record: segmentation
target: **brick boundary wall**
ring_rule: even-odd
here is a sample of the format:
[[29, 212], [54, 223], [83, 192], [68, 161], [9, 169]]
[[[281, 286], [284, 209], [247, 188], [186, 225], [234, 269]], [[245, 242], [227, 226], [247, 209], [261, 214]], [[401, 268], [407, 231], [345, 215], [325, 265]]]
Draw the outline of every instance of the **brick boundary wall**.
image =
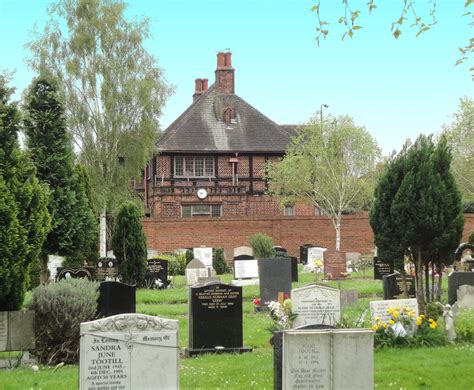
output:
[[[155, 249], [161, 252], [173, 251], [178, 248], [185, 248], [198, 247], [202, 245], [210, 247], [224, 247], [227, 260], [232, 260], [233, 248], [240, 246], [248, 246], [250, 238], [255, 233], [265, 233], [273, 238], [275, 245], [280, 245], [287, 249], [290, 255], [299, 257], [299, 247], [304, 244], [311, 243], [331, 249], [335, 249], [335, 231], [330, 220], [325, 217], [275, 217], [271, 218], [257, 218], [195, 219], [191, 218], [183, 219], [170, 219], [144, 218], [143, 222], [148, 248]], [[344, 216], [341, 228], [341, 250], [365, 253], [370, 253], [374, 248], [372, 231], [368, 219], [368, 213]], [[466, 242], [470, 233], [474, 230], [474, 214], [466, 214], [464, 232], [462, 242]]]

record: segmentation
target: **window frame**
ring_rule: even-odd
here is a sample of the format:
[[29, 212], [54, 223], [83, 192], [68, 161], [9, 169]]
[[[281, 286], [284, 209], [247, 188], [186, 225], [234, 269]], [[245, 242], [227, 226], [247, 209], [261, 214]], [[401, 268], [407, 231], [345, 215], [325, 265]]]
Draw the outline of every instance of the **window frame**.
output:
[[[213, 204], [205, 203], [207, 204], [195, 203], [188, 204], [181, 204], [181, 218], [205, 217], [214, 218], [218, 218], [222, 217], [222, 204]], [[189, 216], [188, 211], [184, 212], [185, 208], [189, 208]], [[207, 207], [207, 210], [203, 210], [203, 207]]]
[[[179, 178], [215, 178], [215, 159], [213, 156], [195, 155], [177, 155], [173, 157], [173, 171], [174, 177]], [[196, 173], [198, 172], [203, 174], [197, 175]]]
[[[285, 205], [283, 209], [283, 215], [286, 217], [294, 217], [296, 213], [295, 212], [295, 206], [290, 204], [291, 205]], [[290, 213], [286, 210], [291, 210], [291, 212]]]

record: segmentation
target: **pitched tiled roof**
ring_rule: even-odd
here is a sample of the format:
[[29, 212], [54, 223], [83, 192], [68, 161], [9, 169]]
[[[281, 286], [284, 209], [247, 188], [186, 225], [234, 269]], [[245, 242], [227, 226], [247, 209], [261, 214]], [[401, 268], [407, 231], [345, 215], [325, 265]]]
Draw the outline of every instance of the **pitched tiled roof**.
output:
[[[157, 149], [161, 152], [242, 152], [267, 152], [283, 153], [290, 140], [290, 133], [287, 129], [280, 126], [261, 113], [237, 95], [217, 92], [212, 85], [205, 94], [201, 96], [179, 117], [167, 128], [157, 142]], [[223, 110], [230, 106], [235, 112], [235, 118], [227, 125], [223, 119]]]

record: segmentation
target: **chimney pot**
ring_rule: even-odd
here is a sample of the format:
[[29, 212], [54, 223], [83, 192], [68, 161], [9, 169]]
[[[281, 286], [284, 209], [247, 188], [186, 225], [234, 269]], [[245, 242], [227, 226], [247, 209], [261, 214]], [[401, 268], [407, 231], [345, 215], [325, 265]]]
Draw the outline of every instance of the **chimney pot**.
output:
[[206, 78], [207, 79], [202, 79], [202, 92], [205, 93], [208, 89], [208, 79]]
[[227, 68], [231, 68], [232, 67], [231, 60], [231, 54], [232, 54], [231, 52], [227, 52], [226, 54], [225, 52], [225, 65]]
[[216, 76], [215, 88], [218, 92], [230, 94], [234, 94], [234, 70], [231, 64], [231, 52], [219, 52], [217, 55], [217, 68], [215, 72]]
[[199, 93], [201, 92], [203, 88], [202, 87], [202, 79], [198, 78], [196, 79], [195, 80], [195, 93]]
[[225, 53], [221, 52], [220, 51], [217, 55], [217, 68], [220, 69], [225, 67]]

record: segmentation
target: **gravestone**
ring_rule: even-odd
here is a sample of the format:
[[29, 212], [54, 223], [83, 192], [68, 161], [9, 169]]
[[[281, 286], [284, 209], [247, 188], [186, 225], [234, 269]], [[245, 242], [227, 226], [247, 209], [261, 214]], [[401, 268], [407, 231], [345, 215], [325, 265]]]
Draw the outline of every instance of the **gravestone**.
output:
[[234, 258], [234, 279], [249, 279], [258, 278], [258, 260], [253, 258], [247, 258], [243, 259], [244, 256], [247, 257], [246, 255], [243, 255], [238, 258]]
[[273, 248], [275, 251], [275, 257], [288, 257], [287, 249], [281, 246], [274, 246]]
[[0, 352], [7, 351], [22, 351], [33, 350], [35, 347], [34, 319], [35, 315], [34, 311], [30, 310], [22, 311], [6, 311], [0, 312]]
[[474, 308], [474, 286], [467, 285], [463, 285], [458, 288], [457, 293], [457, 300], [456, 305], [458, 309], [469, 309]]
[[332, 250], [328, 250], [324, 252], [324, 273], [326, 279], [340, 279], [345, 277], [347, 272], [346, 265], [345, 252]]
[[401, 274], [397, 273], [392, 273], [394, 274], [387, 275], [383, 277], [383, 285], [384, 299], [399, 299], [416, 298], [415, 283], [415, 277], [407, 275], [405, 275], [405, 283]]
[[299, 327], [305, 325], [327, 325], [334, 326], [341, 320], [341, 299], [340, 290], [334, 288], [314, 284], [291, 290], [292, 310], [297, 316], [293, 323], [293, 327]]
[[114, 389], [118, 390], [151, 389], [179, 389], [179, 352], [178, 321], [140, 314], [123, 314], [80, 324], [80, 363], [79, 390], [85, 390]]
[[130, 313], [136, 313], [136, 285], [129, 285], [115, 281], [105, 281], [100, 283], [97, 313], [98, 317], [107, 317], [119, 314]]
[[214, 276], [210, 276], [212, 277], [199, 277], [197, 283], [198, 284], [219, 283], [221, 282], [221, 281], [220, 277]]
[[198, 259], [193, 259], [187, 264], [185, 271], [186, 282], [186, 286], [190, 286], [197, 283], [199, 277], [209, 277], [210, 275], [209, 269]]
[[97, 263], [97, 267], [95, 271], [95, 279], [99, 281], [114, 280], [118, 275], [118, 268], [116, 259], [112, 258], [108, 258], [104, 257], [99, 259]]
[[457, 291], [459, 287], [463, 285], [467, 285], [474, 286], [474, 272], [455, 271], [451, 273], [448, 277], [448, 304], [453, 305], [457, 300]]
[[229, 285], [220, 283], [211, 283], [204, 285], [196, 285], [191, 287], [189, 291], [188, 310], [189, 315], [188, 324], [188, 347], [185, 352], [187, 356], [192, 356], [203, 353], [230, 352], [242, 353], [251, 351], [251, 348], [243, 347], [242, 308], [242, 287]]
[[75, 278], [87, 278], [89, 281], [94, 280], [94, 274], [95, 270], [93, 267], [75, 268], [69, 268], [58, 267], [57, 270], [56, 282], [64, 279]]
[[62, 264], [65, 258], [61, 256], [53, 255], [48, 255], [47, 269], [48, 269], [49, 274], [49, 278], [52, 282], [56, 280], [57, 272], [57, 268], [62, 266]]
[[383, 276], [393, 274], [394, 272], [394, 265], [393, 260], [389, 261], [384, 261], [375, 255], [373, 260], [374, 264], [374, 280], [383, 280]]
[[357, 252], [347, 252], [346, 255], [346, 268], [347, 272], [357, 272], [360, 263], [362, 258], [361, 253]]
[[207, 247], [201, 247], [197, 248], [193, 248], [193, 252], [194, 258], [199, 260], [208, 268], [212, 269], [213, 265], [213, 248]]
[[291, 268], [292, 282], [298, 282], [298, 266], [297, 257], [289, 257], [291, 260]]
[[340, 290], [341, 294], [341, 308], [357, 305], [358, 301], [358, 291], [356, 290]]
[[166, 259], [154, 258], [147, 261], [147, 271], [146, 275], [147, 285], [154, 286], [152, 285], [157, 285], [157, 287], [162, 289], [166, 289], [168, 285], [168, 260]]
[[291, 290], [292, 275], [291, 272], [291, 259], [285, 257], [281, 258], [258, 259], [260, 287], [260, 304], [257, 309], [265, 310], [268, 308], [268, 304], [272, 301], [278, 301], [279, 294], [285, 296], [290, 296]]
[[158, 250], [150, 248], [147, 248], [147, 260], [157, 258], [158, 254]]
[[242, 256], [247, 256], [247, 258], [254, 258], [253, 254], [253, 250], [251, 247], [245, 246], [240, 246], [242, 247], [238, 247], [234, 248], [233, 255], [234, 260], [239, 257]]
[[284, 390], [303, 389], [326, 389], [339, 390], [343, 389], [360, 390], [374, 389], [374, 366], [373, 331], [369, 329], [331, 329], [309, 330], [299, 329], [283, 331], [282, 384], [276, 383], [275, 388]]
[[391, 300], [370, 301], [370, 310], [372, 323], [375, 324], [375, 317], [379, 317], [381, 321], [386, 322], [392, 317], [388, 312], [388, 308], [396, 309], [397, 307], [404, 308], [406, 307], [410, 310], [415, 312], [417, 318], [419, 312], [418, 309], [418, 304], [416, 299], [397, 299]]
[[308, 247], [307, 263], [303, 269], [307, 272], [324, 273], [324, 252], [328, 249], [321, 247]]
[[315, 246], [316, 245], [310, 244], [302, 244], [304, 245], [300, 246], [300, 263], [306, 265], [308, 262], [308, 249]]

